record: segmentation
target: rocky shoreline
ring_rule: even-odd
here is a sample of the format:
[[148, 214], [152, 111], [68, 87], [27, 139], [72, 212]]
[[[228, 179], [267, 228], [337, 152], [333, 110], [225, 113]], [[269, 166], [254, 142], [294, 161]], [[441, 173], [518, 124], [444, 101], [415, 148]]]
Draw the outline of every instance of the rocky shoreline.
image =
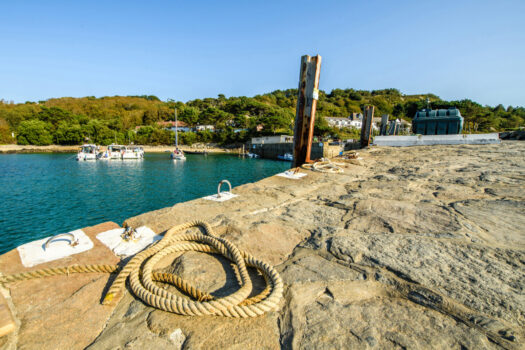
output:
[[[57, 277], [8, 284], [4, 292], [17, 319], [17, 332], [1, 340], [4, 349], [29, 348], [53, 349], [59, 343], [69, 348], [117, 349], [171, 348], [176, 349], [313, 349], [374, 348], [381, 349], [519, 349], [525, 346], [525, 194], [525, 143], [505, 141], [498, 145], [474, 146], [468, 145], [400, 148], [374, 147], [362, 152], [362, 165], [345, 163], [342, 175], [301, 170], [308, 175], [296, 181], [276, 176], [234, 188], [235, 198], [221, 203], [199, 199], [130, 218], [125, 223], [134, 227], [146, 225], [159, 234], [178, 224], [197, 219], [211, 223], [218, 235], [232, 241], [241, 249], [274, 265], [286, 284], [280, 310], [249, 319], [181, 316], [151, 308], [128, 292], [110, 312], [98, 307], [108, 275]], [[187, 252], [177, 257], [163, 260], [157, 269], [176, 273], [196, 286], [218, 296], [227, 295], [238, 288], [234, 272], [228, 261], [218, 256]], [[35, 317], [51, 309], [69, 321], [46, 326], [49, 320]], [[0, 257], [0, 270], [5, 273], [16, 259], [15, 251]], [[22, 297], [22, 290], [33, 294], [38, 284], [38, 297]], [[253, 289], [262, 288], [260, 280]]]

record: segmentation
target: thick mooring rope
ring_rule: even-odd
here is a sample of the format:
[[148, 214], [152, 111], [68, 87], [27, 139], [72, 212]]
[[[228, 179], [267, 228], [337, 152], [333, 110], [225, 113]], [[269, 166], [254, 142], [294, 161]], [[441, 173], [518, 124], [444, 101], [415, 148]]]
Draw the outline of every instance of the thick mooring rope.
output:
[[[217, 315], [229, 317], [255, 317], [276, 309], [282, 296], [283, 288], [282, 280], [276, 270], [268, 264], [257, 259], [245, 252], [241, 251], [226, 239], [214, 236], [211, 226], [205, 222], [199, 221], [194, 221], [170, 228], [162, 239], [149, 248], [137, 254], [121, 269], [112, 265], [76, 265], [60, 268], [50, 268], [4, 276], [0, 276], [0, 283], [5, 283], [65, 274], [102, 272], [107, 273], [118, 273], [103, 301], [103, 304], [110, 304], [120, 296], [128, 279], [133, 293], [147, 304], [159, 309], [183, 315], [199, 316], [204, 315]], [[178, 276], [168, 273], [153, 272], [154, 267], [161, 259], [170, 254], [184, 251], [194, 251], [221, 254], [233, 262], [236, 266], [235, 274], [240, 285], [239, 289], [230, 295], [221, 298], [217, 298], [192, 286]], [[256, 268], [263, 276], [266, 282], [266, 288], [258, 295], [248, 298], [252, 288], [252, 283], [247, 270], [247, 266]], [[160, 282], [172, 284], [194, 300], [179, 296], [168, 291], [153, 282]], [[193, 233], [176, 234], [192, 227], [202, 227], [207, 234]]]
[[326, 173], [343, 173], [344, 171], [342, 167], [345, 164], [338, 163], [334, 163], [329, 160], [327, 160], [323, 158], [322, 160], [311, 164], [307, 163], [303, 164], [301, 167], [305, 169], [321, 172]]

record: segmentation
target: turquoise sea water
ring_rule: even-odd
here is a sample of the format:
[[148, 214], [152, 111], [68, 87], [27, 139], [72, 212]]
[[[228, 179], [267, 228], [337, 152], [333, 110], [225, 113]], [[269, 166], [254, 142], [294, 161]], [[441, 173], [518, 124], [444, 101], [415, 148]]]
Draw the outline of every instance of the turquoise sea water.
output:
[[146, 154], [144, 160], [76, 162], [73, 154], [14, 154], [0, 155], [0, 254], [10, 250], [21, 244], [34, 240], [107, 221], [113, 221], [120, 224], [127, 218], [146, 212], [216, 193], [218, 182], [223, 179], [228, 179], [233, 187], [262, 179], [288, 169], [291, 163], [259, 159], [245, 159], [230, 155], [187, 155], [186, 162], [175, 162], [169, 159], [169, 153], [157, 154]]

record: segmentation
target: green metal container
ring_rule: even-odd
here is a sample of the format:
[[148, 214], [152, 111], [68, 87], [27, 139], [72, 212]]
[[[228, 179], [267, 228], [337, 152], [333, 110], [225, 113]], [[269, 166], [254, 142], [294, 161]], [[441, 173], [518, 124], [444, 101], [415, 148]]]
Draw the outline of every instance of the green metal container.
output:
[[414, 134], [431, 135], [436, 135], [457, 134], [461, 133], [463, 126], [463, 122], [464, 120], [457, 108], [451, 108], [447, 109], [443, 109], [435, 110], [425, 109], [417, 112], [412, 122], [412, 126]]

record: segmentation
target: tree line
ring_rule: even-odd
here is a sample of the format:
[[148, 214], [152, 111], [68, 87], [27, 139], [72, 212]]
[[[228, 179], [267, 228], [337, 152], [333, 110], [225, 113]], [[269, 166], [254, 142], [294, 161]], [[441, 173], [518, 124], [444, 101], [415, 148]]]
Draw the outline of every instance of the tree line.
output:
[[[206, 131], [180, 133], [180, 143], [190, 145], [196, 142], [227, 144], [246, 142], [250, 137], [275, 134], [292, 134], [297, 98], [297, 89], [287, 89], [250, 97], [226, 97], [221, 94], [214, 98], [195, 99], [185, 103], [172, 100], [162, 101], [154, 95], [73, 98], [67, 97], [35, 102], [15, 103], [0, 100], [0, 143], [11, 143], [39, 145], [57, 144], [62, 145], [77, 145], [88, 141], [96, 144], [127, 143], [159, 145], [174, 144], [174, 133], [159, 126], [156, 122], [173, 120], [175, 107], [178, 112], [178, 118], [190, 126], [203, 125], [214, 125], [215, 132]], [[373, 90], [335, 89], [328, 93], [320, 91], [316, 118], [315, 133], [319, 136], [340, 136], [341, 130], [331, 128], [323, 117], [346, 117], [352, 113], [361, 112], [364, 106], [375, 105], [376, 117], [385, 114], [410, 121], [418, 110], [426, 108], [428, 99], [433, 109], [457, 107], [465, 118], [465, 125], [477, 132], [490, 132], [516, 129], [525, 125], [525, 107], [483, 106], [471, 100], [446, 101], [433, 94], [405, 95], [396, 89]]]

